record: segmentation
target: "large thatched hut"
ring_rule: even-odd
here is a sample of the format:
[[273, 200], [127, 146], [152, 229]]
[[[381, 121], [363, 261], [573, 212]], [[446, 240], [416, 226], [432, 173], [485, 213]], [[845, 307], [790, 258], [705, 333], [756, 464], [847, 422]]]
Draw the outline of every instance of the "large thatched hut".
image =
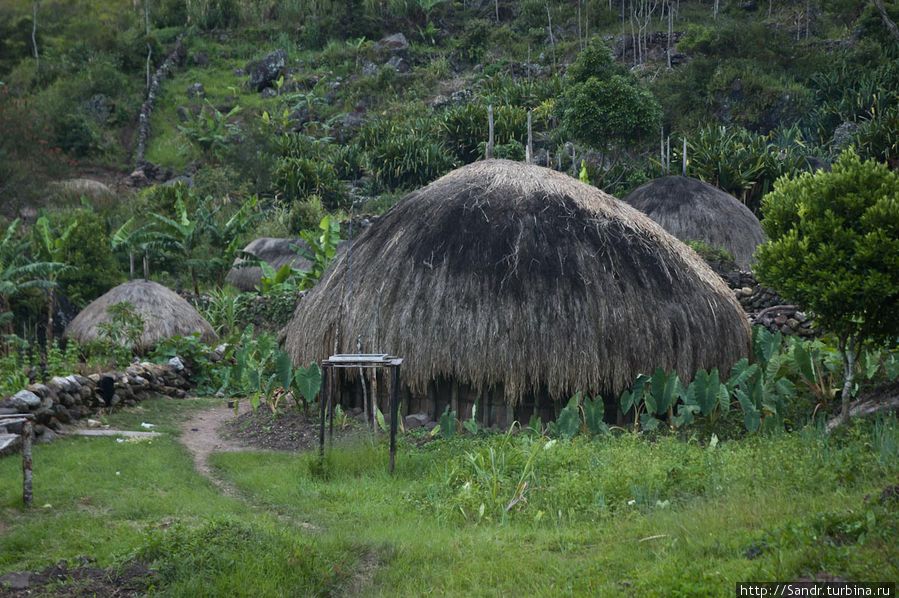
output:
[[[242, 251], [266, 262], [276, 270], [287, 264], [296, 269], [304, 270], [310, 268], [312, 264], [298, 252], [298, 249], [308, 249], [307, 243], [299, 239], [262, 237], [252, 241]], [[260, 284], [262, 272], [260, 267], [245, 265], [245, 260], [238, 258], [226, 277], [226, 281], [241, 291], [252, 291]]]
[[[298, 365], [321, 360], [334, 353], [357, 353], [357, 339], [365, 352], [387, 353], [405, 357], [402, 373], [405, 409], [437, 415], [450, 405], [464, 418], [477, 400], [479, 420], [503, 424], [515, 419], [527, 421], [532, 413], [552, 418], [559, 403], [580, 390], [614, 399], [639, 375], [661, 367], [690, 379], [697, 368], [728, 368], [748, 351], [750, 332], [746, 317], [728, 288], [695, 253], [640, 212], [593, 187], [546, 168], [495, 159], [464, 166], [404, 198], [334, 261], [318, 285], [301, 299], [284, 333], [286, 348]], [[356, 405], [361, 393], [343, 386], [343, 403]]]
[[764, 241], [764, 234], [758, 219], [747, 207], [734, 197], [711, 185], [697, 179], [680, 176], [666, 176], [651, 181], [641, 186], [625, 197], [624, 201], [647, 215], [671, 234], [683, 241], [701, 241], [715, 248], [723, 248], [732, 254], [737, 265], [746, 271], [750, 268], [756, 247]]
[[133, 280], [115, 287], [91, 303], [75, 317], [66, 329], [66, 336], [81, 343], [85, 343], [100, 339], [101, 335], [100, 325], [111, 320], [108, 308], [115, 304], [127, 302], [131, 304], [144, 321], [144, 331], [136, 348], [142, 351], [150, 348], [163, 340], [177, 336], [186, 336], [199, 333], [204, 341], [211, 342], [216, 339], [216, 335], [209, 323], [183, 298], [169, 289], [155, 282], [144, 280]]

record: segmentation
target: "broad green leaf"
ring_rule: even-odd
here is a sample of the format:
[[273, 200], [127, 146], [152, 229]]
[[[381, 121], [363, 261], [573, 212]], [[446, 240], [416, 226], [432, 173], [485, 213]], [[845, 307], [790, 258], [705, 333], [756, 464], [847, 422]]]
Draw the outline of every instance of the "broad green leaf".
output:
[[297, 389], [307, 403], [313, 403], [321, 388], [322, 380], [322, 373], [318, 364], [313, 362], [308, 366], [304, 368], [300, 367], [295, 370], [294, 382]]

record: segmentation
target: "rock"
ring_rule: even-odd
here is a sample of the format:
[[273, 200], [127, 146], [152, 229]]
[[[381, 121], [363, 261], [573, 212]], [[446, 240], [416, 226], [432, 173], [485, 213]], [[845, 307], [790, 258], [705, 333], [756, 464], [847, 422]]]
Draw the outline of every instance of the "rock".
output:
[[362, 74], [365, 76], [374, 76], [378, 74], [379, 69], [377, 65], [372, 62], [368, 61], [363, 64], [362, 69]]
[[246, 66], [246, 71], [249, 75], [248, 86], [255, 91], [261, 91], [265, 88], [270, 86], [283, 72], [288, 58], [287, 53], [284, 49], [280, 49], [267, 55], [260, 60], [248, 63]]
[[857, 124], [850, 121], [841, 123], [835, 130], [832, 139], [831, 146], [837, 153], [852, 143], [854, 140], [859, 128]]
[[261, 98], [266, 99], [275, 97], [278, 95], [276, 90], [270, 87], [265, 87], [261, 92]]
[[59, 401], [61, 405], [66, 407], [70, 407], [74, 406], [75, 402], [73, 396], [68, 393], [61, 393], [59, 396]]
[[389, 59], [385, 65], [386, 66], [391, 68], [395, 71], [399, 73], [407, 73], [412, 69], [406, 60], [399, 56], [395, 55]]
[[50, 421], [54, 415], [54, 411], [50, 408], [42, 407], [34, 412], [35, 420], [38, 424], [47, 425]]
[[207, 53], [202, 51], [194, 53], [190, 55], [190, 62], [194, 65], [200, 67], [204, 67], [208, 66], [210, 61]]
[[196, 82], [187, 87], [187, 94], [188, 98], [193, 99], [204, 99], [206, 95], [204, 86], [200, 82]]
[[28, 390], [21, 390], [9, 399], [12, 408], [25, 412], [37, 409], [41, 406], [42, 401], [40, 397], [34, 393]]
[[58, 437], [57, 433], [50, 429], [45, 429], [43, 433], [35, 438], [36, 443], [49, 443], [53, 441]]
[[99, 124], [103, 124], [107, 122], [113, 110], [113, 108], [107, 97], [103, 94], [95, 94], [88, 100], [84, 104], [85, 111]]
[[35, 394], [41, 398], [45, 398], [51, 395], [51, 390], [45, 384], [36, 384], [28, 385], [27, 390]]
[[236, 68], [233, 72], [235, 76], [242, 77], [246, 75], [246, 71], [244, 69], [240, 68]]
[[753, 12], [757, 10], [757, 4], [755, 0], [746, 0], [748, 1], [741, 2], [739, 6], [743, 10], [749, 12]]
[[73, 392], [78, 390], [79, 386], [73, 377], [61, 377], [57, 376], [52, 378], [49, 383], [49, 387], [55, 387], [65, 392]]
[[429, 416], [424, 413], [416, 413], [408, 415], [404, 418], [404, 424], [406, 429], [409, 430], [425, 426], [430, 420]]
[[16, 591], [27, 590], [31, 584], [31, 572], [16, 572], [0, 576], [0, 588], [5, 588], [9, 590]]
[[409, 42], [403, 33], [395, 33], [381, 39], [376, 45], [376, 49], [381, 50], [385, 50], [391, 52], [404, 52], [409, 49]]
[[86, 423], [88, 428], [98, 428], [102, 425], [100, 421], [92, 419], [88, 419]]
[[60, 423], [65, 424], [71, 423], [72, 417], [70, 413], [67, 408], [63, 405], [56, 405], [53, 410], [56, 418]]
[[792, 329], [796, 329], [800, 327], [800, 322], [794, 318], [788, 318], [786, 322], [786, 325]]
[[11, 407], [2, 407], [4, 408], [0, 408], [0, 415], [11, 415], [16, 414], [19, 412], [17, 410]]
[[180, 357], [174, 356], [168, 361], [168, 365], [175, 371], [180, 372], [184, 370], [185, 366], [183, 362]]
[[177, 107], [176, 112], [177, 117], [179, 122], [184, 123], [189, 122], [192, 117], [191, 113], [187, 107], [182, 105]]
[[[0, 456], [10, 454], [16, 450], [17, 450], [21, 442], [21, 438], [20, 434], [15, 434], [4, 432], [0, 432]], [[2, 588], [2, 581], [0, 581], [0, 588]]]

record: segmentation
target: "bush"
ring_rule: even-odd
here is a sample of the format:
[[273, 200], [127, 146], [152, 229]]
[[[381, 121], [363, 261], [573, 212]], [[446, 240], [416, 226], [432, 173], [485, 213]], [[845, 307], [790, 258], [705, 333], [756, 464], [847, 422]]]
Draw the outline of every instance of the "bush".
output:
[[[486, 105], [479, 103], [471, 103], [447, 109], [443, 114], [440, 124], [440, 137], [460, 162], [469, 163], [477, 160], [484, 156], [483, 148], [488, 138], [488, 113]], [[507, 106], [494, 106], [494, 131], [496, 147], [514, 142], [520, 145], [526, 143], [527, 135], [527, 112], [523, 107]]]
[[844, 359], [843, 420], [848, 419], [848, 406], [853, 390], [854, 363], [864, 343], [893, 342], [899, 333], [899, 176], [882, 164], [862, 160], [850, 149], [840, 157], [830, 172], [806, 173], [794, 179], [778, 179], [774, 191], [763, 200], [763, 227], [770, 240], [758, 248], [756, 270], [759, 281], [815, 313], [817, 322], [837, 335]]

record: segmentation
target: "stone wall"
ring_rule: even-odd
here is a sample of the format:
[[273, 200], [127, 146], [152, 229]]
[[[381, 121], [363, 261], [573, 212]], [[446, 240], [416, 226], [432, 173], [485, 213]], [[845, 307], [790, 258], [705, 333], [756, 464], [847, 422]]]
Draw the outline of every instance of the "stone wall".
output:
[[709, 265], [727, 284], [734, 292], [736, 298], [748, 315], [752, 323], [764, 326], [773, 332], [779, 331], [784, 334], [811, 337], [818, 335], [811, 317], [802, 310], [801, 306], [790, 304], [771, 289], [760, 285], [751, 272], [741, 271], [732, 263], [709, 261]]
[[[102, 409], [119, 405], [133, 405], [142, 400], [160, 395], [183, 399], [192, 387], [189, 371], [177, 356], [165, 364], [140, 363], [131, 365], [123, 372], [110, 372], [85, 376], [75, 374], [64, 377], [55, 377], [46, 383], [33, 384], [11, 396], [0, 401], [0, 414], [33, 413], [35, 417], [34, 429], [37, 441], [47, 442], [53, 440], [62, 426], [92, 415]], [[103, 379], [111, 380], [113, 393], [108, 405], [102, 388], [110, 383]], [[6, 433], [19, 433], [19, 429], [6, 429]], [[4, 433], [4, 428], [0, 425], [0, 433]]]

